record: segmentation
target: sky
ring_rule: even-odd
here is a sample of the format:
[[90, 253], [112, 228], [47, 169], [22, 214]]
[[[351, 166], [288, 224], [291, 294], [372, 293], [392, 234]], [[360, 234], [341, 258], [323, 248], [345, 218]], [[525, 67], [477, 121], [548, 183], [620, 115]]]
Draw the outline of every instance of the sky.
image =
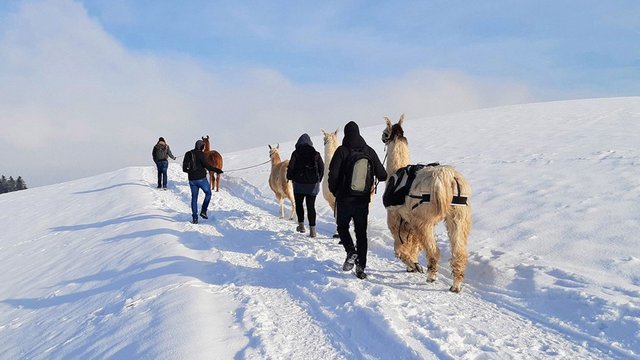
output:
[[151, 162], [151, 147], [163, 135], [177, 156], [186, 152], [200, 136], [211, 135], [213, 147], [223, 153], [291, 140], [306, 132], [313, 136], [324, 130], [336, 130], [352, 119], [364, 126], [378, 123], [385, 116], [423, 117], [502, 105], [569, 99], [628, 96], [640, 94], [640, 24], [640, 4], [634, 1], [517, 1], [450, 2], [446, 1], [335, 1], [311, 2], [277, 1], [206, 1], [40, 0], [22, 1], [8, 0], [0, 3], [0, 154], [0, 174], [23, 177], [29, 186], [44, 185]]

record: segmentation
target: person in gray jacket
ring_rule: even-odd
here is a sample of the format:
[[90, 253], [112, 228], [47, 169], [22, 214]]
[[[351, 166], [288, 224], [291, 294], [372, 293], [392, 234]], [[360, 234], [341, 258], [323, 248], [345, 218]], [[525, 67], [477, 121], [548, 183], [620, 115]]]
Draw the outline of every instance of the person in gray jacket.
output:
[[174, 160], [177, 159], [173, 155], [168, 144], [166, 143], [164, 138], [160, 137], [157, 143], [153, 148], [152, 152], [152, 156], [157, 168], [158, 174], [158, 179], [157, 188], [167, 190], [167, 179], [168, 161], [168, 157]]
[[308, 134], [301, 135], [296, 144], [295, 149], [291, 156], [287, 170], [287, 179], [292, 181], [298, 224], [296, 231], [303, 233], [305, 232], [304, 221], [304, 213], [303, 202], [306, 202], [310, 232], [310, 237], [316, 237], [316, 222], [315, 199], [319, 192], [321, 183], [324, 173], [324, 163], [318, 151], [316, 151]]

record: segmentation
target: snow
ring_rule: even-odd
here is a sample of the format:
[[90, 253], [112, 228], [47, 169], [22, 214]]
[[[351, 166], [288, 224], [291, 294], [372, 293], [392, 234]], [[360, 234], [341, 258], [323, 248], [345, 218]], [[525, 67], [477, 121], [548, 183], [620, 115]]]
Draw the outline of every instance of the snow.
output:
[[[426, 274], [409, 274], [393, 255], [393, 246], [379, 192], [369, 215], [369, 277], [364, 281], [341, 269], [345, 251], [330, 236], [334, 229], [330, 208], [320, 196], [317, 200], [319, 239], [295, 233], [295, 222], [277, 218], [279, 209], [267, 184], [269, 165], [235, 171], [268, 160], [268, 145], [224, 155], [227, 170], [209, 208], [210, 218], [197, 225], [190, 224], [190, 189], [177, 161], [169, 167], [169, 191], [155, 190], [155, 167], [134, 167], [69, 182], [0, 195], [0, 359], [120, 358], [125, 359], [296, 358], [322, 359], [539, 358], [640, 358], [640, 251], [638, 246], [640, 182], [638, 143], [640, 131], [640, 97], [629, 97], [530, 104], [488, 109], [430, 118], [406, 120], [405, 129], [414, 162], [438, 162], [454, 165], [473, 184], [473, 228], [469, 242], [469, 262], [461, 294], [451, 294], [447, 236], [443, 225], [436, 232], [443, 263], [436, 283], [426, 283]], [[362, 129], [363, 137], [383, 155], [381, 125]], [[289, 157], [293, 141], [280, 144], [283, 158]], [[322, 154], [322, 141], [319, 135], [311, 137]], [[311, 136], [321, 129], [309, 129]]]

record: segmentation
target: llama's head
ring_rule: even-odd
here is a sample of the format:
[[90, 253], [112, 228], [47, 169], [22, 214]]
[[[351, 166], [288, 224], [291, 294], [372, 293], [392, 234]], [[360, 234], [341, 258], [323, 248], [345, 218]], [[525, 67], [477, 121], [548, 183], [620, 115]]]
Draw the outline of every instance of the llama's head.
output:
[[381, 139], [383, 143], [387, 144], [395, 140], [399, 139], [404, 138], [404, 131], [402, 127], [404, 119], [404, 114], [402, 114], [397, 124], [392, 124], [389, 118], [385, 116], [386, 127], [383, 131]]
[[321, 130], [323, 135], [323, 139], [325, 147], [329, 146], [333, 146], [336, 147], [338, 142], [337, 134], [339, 130], [337, 128], [335, 132], [326, 132], [323, 130]]
[[267, 145], [269, 146], [269, 157], [273, 159], [275, 155], [279, 156], [279, 145], [278, 143], [276, 147], [272, 147], [271, 145]]

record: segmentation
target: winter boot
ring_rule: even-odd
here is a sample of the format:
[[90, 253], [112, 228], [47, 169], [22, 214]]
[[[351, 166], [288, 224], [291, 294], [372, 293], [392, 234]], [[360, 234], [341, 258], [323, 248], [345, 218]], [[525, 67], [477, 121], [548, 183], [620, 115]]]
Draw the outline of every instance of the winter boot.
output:
[[360, 265], [356, 265], [356, 272], [355, 270], [356, 276], [360, 279], [366, 279], [367, 275], [364, 271], [364, 270]]
[[192, 224], [198, 224], [198, 218], [197, 216], [193, 216], [192, 219]]
[[207, 212], [201, 212], [200, 215], [203, 219], [208, 219], [208, 217], [206, 213]]
[[351, 253], [353, 254], [348, 254], [345, 261], [343, 265], [343, 271], [350, 271], [354, 266], [357, 258], [357, 254], [355, 253]]
[[304, 233], [305, 231], [304, 223], [303, 222], [299, 222], [297, 227], [296, 230], [297, 232]]
[[315, 238], [317, 236], [315, 226], [310, 226], [310, 235], [309, 235], [310, 237]]

